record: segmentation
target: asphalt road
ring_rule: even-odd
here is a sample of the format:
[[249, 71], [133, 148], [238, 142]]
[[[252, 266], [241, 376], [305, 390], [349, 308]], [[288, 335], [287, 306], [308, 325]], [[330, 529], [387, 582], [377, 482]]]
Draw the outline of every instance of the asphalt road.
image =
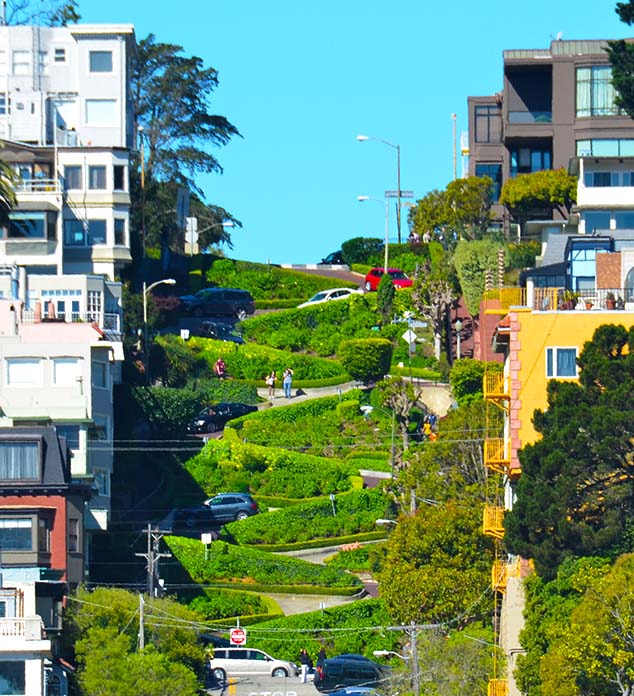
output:
[[230, 679], [228, 684], [223, 688], [217, 687], [209, 689], [207, 693], [213, 696], [320, 696], [312, 682], [302, 683], [300, 677], [276, 678], [268, 677], [254, 678], [238, 677]]

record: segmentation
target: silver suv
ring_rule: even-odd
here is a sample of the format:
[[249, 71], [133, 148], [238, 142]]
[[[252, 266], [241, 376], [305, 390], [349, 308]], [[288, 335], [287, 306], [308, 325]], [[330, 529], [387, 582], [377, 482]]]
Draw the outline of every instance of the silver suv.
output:
[[218, 682], [222, 682], [235, 675], [258, 675], [278, 677], [298, 676], [299, 672], [298, 666], [292, 662], [277, 660], [261, 650], [241, 647], [214, 648], [214, 655], [209, 664], [210, 671]]

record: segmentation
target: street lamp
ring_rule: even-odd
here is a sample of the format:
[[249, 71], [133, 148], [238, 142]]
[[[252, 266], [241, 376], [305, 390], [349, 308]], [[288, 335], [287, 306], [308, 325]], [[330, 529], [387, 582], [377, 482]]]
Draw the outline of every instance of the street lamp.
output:
[[375, 520], [375, 524], [382, 526], [396, 525], [399, 523], [395, 520], [383, 518], [380, 518]]
[[143, 292], [142, 296], [143, 304], [143, 323], [144, 345], [144, 358], [146, 381], [149, 382], [149, 364], [148, 343], [147, 320], [147, 294], [155, 287], [162, 284], [171, 285], [176, 285], [176, 280], [172, 278], [168, 278], [157, 281], [147, 286], [145, 281], [143, 281]]
[[372, 140], [380, 142], [396, 150], [397, 152], [397, 225], [398, 243], [401, 244], [401, 188], [400, 165], [400, 146], [383, 139], [365, 135], [358, 135], [357, 140], [362, 142]]
[[406, 662], [410, 662], [410, 666], [412, 679], [413, 692], [415, 696], [419, 696], [420, 692], [420, 677], [418, 669], [418, 664], [416, 648], [415, 632], [411, 636], [413, 639], [410, 644], [409, 654], [403, 655], [397, 652], [388, 650], [376, 650], [372, 652], [375, 657], [384, 657], [395, 656]]
[[463, 322], [459, 319], [457, 319], [454, 324], [455, 332], [456, 330], [457, 344], [457, 360], [461, 359], [461, 331], [463, 327]]
[[230, 228], [234, 227], [234, 222], [230, 221], [222, 222], [216, 222], [206, 226], [200, 230], [197, 229], [197, 218], [188, 218], [188, 220], [196, 220], [196, 226], [192, 223], [188, 223], [187, 228], [189, 238], [188, 242], [190, 251], [190, 256], [193, 256], [194, 242], [194, 235], [197, 235], [199, 240], [201, 234], [212, 228], [217, 227]]
[[362, 195], [361, 195], [356, 198], [361, 202], [371, 200], [385, 206], [385, 237], [384, 260], [384, 273], [387, 273], [388, 269], [388, 256], [389, 234], [389, 216], [388, 199], [386, 198], [384, 204], [380, 199]]
[[407, 660], [411, 657], [402, 655], [394, 651], [386, 650], [374, 650], [372, 654], [376, 657], [383, 657], [394, 656], [398, 657], [403, 660]]

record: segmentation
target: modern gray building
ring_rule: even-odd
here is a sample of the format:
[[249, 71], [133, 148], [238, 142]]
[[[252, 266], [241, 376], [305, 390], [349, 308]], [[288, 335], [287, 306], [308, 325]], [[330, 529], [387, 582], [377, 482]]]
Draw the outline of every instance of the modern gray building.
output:
[[[468, 98], [469, 124], [469, 175], [490, 176], [495, 183], [496, 201], [503, 184], [515, 175], [551, 169], [567, 168], [572, 157], [634, 157], [634, 121], [615, 105], [615, 91], [611, 83], [611, 68], [606, 51], [607, 40], [572, 41], [554, 40], [548, 49], [508, 50], [503, 53], [503, 79], [501, 91], [493, 95]], [[497, 206], [493, 210], [498, 221], [508, 222], [501, 207]]]

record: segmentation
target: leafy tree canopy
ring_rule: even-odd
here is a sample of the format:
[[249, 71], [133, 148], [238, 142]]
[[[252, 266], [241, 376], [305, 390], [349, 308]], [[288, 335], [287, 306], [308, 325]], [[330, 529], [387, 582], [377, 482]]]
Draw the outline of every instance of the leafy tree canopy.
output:
[[523, 225], [531, 216], [550, 215], [555, 208], [566, 218], [569, 214], [572, 204], [576, 202], [577, 178], [569, 174], [563, 169], [557, 170], [547, 170], [519, 175], [506, 181], [502, 189], [500, 197], [500, 203], [505, 206], [516, 221]]
[[501, 363], [487, 363], [469, 358], [463, 358], [456, 361], [451, 369], [449, 381], [452, 389], [452, 393], [459, 405], [463, 405], [479, 399], [483, 399], [483, 383], [484, 375], [486, 370], [499, 372], [503, 369]]
[[470, 315], [475, 316], [479, 314], [480, 303], [484, 291], [487, 270], [493, 272], [497, 269], [499, 244], [491, 240], [478, 240], [473, 242], [460, 241], [456, 248], [453, 260]]
[[634, 329], [626, 330], [623, 326], [605, 325], [597, 328], [592, 341], [585, 344], [578, 362], [581, 371], [579, 384], [554, 380], [549, 382], [547, 392], [548, 406], [546, 411], [536, 410], [533, 421], [541, 439], [520, 451], [522, 474], [517, 486], [515, 507], [505, 517], [506, 544], [512, 552], [534, 559], [539, 573], [548, 578], [553, 577], [564, 558], [588, 555], [614, 555], [632, 548], [630, 521], [634, 507], [634, 460], [632, 456], [632, 443], [634, 436]]
[[232, 137], [240, 133], [225, 117], [210, 113], [209, 102], [212, 93], [218, 84], [218, 74], [214, 68], [205, 68], [201, 58], [183, 56], [181, 46], [156, 42], [154, 35], [150, 34], [138, 44], [132, 68], [132, 91], [138, 125], [143, 128], [142, 135], [145, 147], [147, 177], [187, 185], [202, 196], [194, 181], [195, 174], [223, 171], [219, 163], [207, 150], [208, 147], [226, 145]]
[[7, 24], [12, 25], [31, 25], [64, 26], [80, 21], [80, 17], [76, 0], [8, 0], [6, 12]]

